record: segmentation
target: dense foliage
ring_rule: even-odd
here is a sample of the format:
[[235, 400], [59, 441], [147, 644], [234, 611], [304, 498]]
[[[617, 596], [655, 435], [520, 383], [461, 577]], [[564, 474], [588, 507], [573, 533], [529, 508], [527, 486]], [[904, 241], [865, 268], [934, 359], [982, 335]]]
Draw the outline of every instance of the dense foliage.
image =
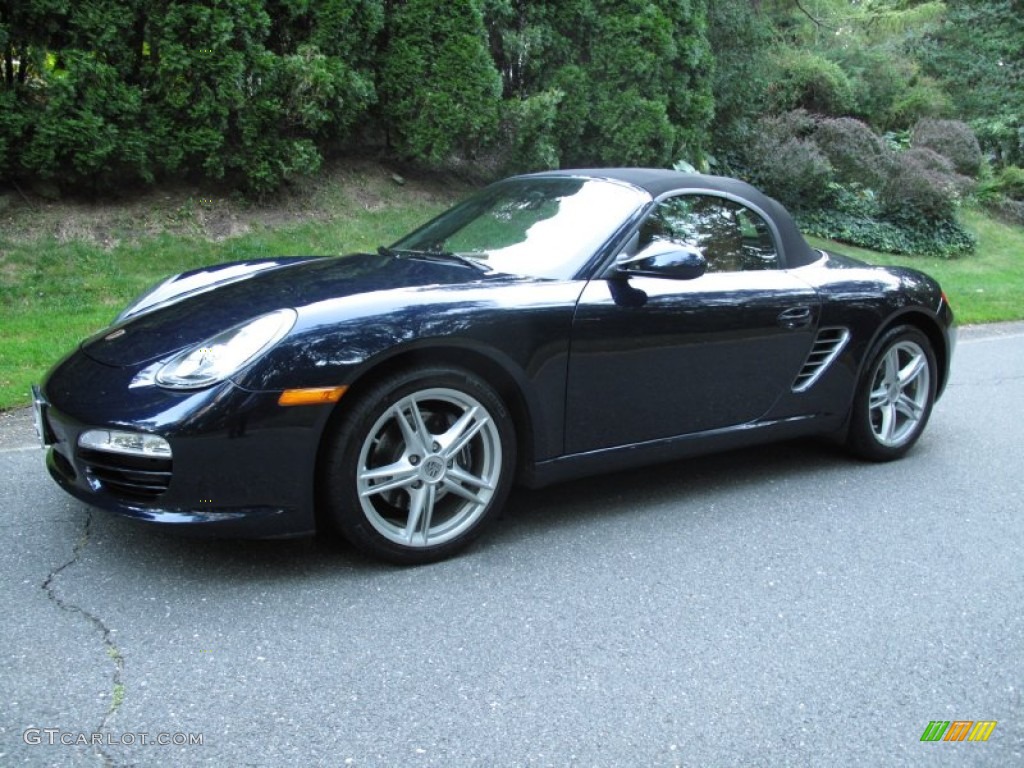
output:
[[[595, 165], [669, 165], [682, 154], [699, 155], [703, 150], [713, 107], [710, 77], [712, 60], [707, 39], [705, 3], [664, 0], [574, 0], [564, 3], [520, 3], [509, 0], [492, 0], [488, 3], [492, 56], [503, 76], [504, 92], [516, 112], [534, 116], [532, 130], [537, 131], [540, 114], [547, 110], [542, 139], [547, 145], [546, 161], [568, 166]], [[510, 158], [512, 164], [527, 168], [531, 158], [520, 153]]]
[[17, 181], [47, 181], [69, 190], [110, 190], [120, 185], [172, 177], [221, 180], [259, 194], [273, 189], [290, 177], [316, 170], [325, 153], [348, 147], [381, 149], [403, 160], [439, 165], [474, 160], [497, 171], [575, 164], [669, 164], [683, 154], [696, 155], [703, 151], [713, 107], [705, 2], [577, 0], [567, 3], [520, 3], [509, 0], [462, 0], [441, 4], [419, 0], [235, 0], [196, 2], [168, 0], [34, 0], [0, 12], [0, 49], [4, 53], [0, 91], [0, 173]]
[[498, 118], [501, 88], [500, 79], [489, 58], [482, 17], [473, 0], [450, 0], [442, 5], [428, 0], [409, 0], [393, 7], [387, 16], [385, 42], [381, 58], [379, 86], [384, 124], [393, 145], [402, 157], [442, 162], [455, 148], [470, 149], [492, 133]]
[[410, 0], [26, 0], [0, 7], [0, 177], [43, 193], [106, 191], [172, 179], [216, 181], [258, 196], [317, 169], [327, 154], [340, 152], [370, 153], [430, 167], [461, 167], [483, 177], [514, 171], [590, 165], [692, 165], [702, 170], [743, 176], [761, 184], [822, 229], [874, 247], [921, 249], [920, 230], [929, 226], [938, 239], [925, 250], [949, 255], [971, 245], [955, 221], [960, 202], [970, 195], [1013, 220], [1022, 203], [1015, 175], [1024, 155], [1024, 0], [455, 0], [444, 4]]
[[320, 141], [343, 138], [374, 100], [374, 58], [360, 47], [381, 29], [383, 10], [374, 0], [317, 0], [266, 3], [261, 0], [201, 3], [160, 0], [84, 0], [74, 3], [40, 0], [16, 5], [0, 14], [0, 46], [4, 47], [3, 116], [0, 120], [0, 172], [15, 179], [47, 179], [71, 189], [109, 189], [122, 184], [173, 176], [225, 179], [257, 192], [272, 189], [291, 173], [315, 171], [320, 161]]

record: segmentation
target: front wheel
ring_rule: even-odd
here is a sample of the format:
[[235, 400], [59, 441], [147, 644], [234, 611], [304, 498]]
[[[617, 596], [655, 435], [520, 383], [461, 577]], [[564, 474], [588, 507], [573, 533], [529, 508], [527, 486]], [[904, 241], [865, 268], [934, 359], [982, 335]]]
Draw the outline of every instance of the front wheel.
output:
[[426, 563], [447, 557], [466, 546], [497, 516], [508, 494], [515, 464], [514, 428], [506, 408], [494, 390], [474, 374], [456, 369], [436, 368], [405, 372], [381, 381], [354, 404], [331, 437], [323, 470], [327, 508], [338, 530], [356, 547], [372, 555], [403, 564]]
[[851, 420], [847, 444], [855, 454], [872, 461], [886, 461], [902, 457], [917, 441], [927, 424], [935, 398], [936, 384], [936, 361], [930, 342], [922, 332], [910, 326], [900, 326], [886, 333], [875, 347], [859, 384], [851, 413]]

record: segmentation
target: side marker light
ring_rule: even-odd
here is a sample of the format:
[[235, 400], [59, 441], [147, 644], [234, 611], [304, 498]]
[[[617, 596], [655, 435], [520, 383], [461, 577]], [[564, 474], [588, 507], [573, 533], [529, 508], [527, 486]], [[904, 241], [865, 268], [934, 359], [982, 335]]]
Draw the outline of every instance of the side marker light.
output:
[[293, 389], [283, 391], [279, 397], [278, 404], [282, 406], [317, 405], [337, 402], [347, 390], [346, 385], [336, 387], [328, 387]]

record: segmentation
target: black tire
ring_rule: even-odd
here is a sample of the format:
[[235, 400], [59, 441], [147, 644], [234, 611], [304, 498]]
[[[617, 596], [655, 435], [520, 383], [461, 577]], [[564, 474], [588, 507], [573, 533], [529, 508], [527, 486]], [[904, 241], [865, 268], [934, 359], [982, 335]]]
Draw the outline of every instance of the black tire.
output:
[[862, 373], [851, 411], [847, 447], [859, 457], [873, 461], [888, 461], [902, 457], [915, 444], [927, 424], [935, 398], [937, 375], [935, 356], [929, 338], [913, 326], [898, 326], [885, 333], [875, 346]]
[[513, 481], [516, 453], [514, 426], [504, 403], [494, 390], [477, 375], [456, 368], [436, 367], [402, 372], [377, 382], [355, 402], [340, 405], [349, 409], [329, 436], [321, 480], [326, 511], [338, 531], [362, 552], [399, 564], [419, 564], [441, 560], [463, 549], [499, 516]]

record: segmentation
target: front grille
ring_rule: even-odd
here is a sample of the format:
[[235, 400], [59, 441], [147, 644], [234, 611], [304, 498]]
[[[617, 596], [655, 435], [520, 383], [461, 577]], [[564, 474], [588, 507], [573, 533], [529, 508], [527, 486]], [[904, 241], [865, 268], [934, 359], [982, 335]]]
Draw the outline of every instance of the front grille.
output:
[[821, 376], [838, 355], [849, 340], [850, 334], [846, 328], [826, 328], [819, 331], [807, 359], [795, 379], [792, 387], [795, 392], [803, 392], [810, 388]]
[[141, 457], [103, 451], [80, 449], [78, 455], [85, 467], [86, 474], [110, 493], [138, 500], [147, 500], [156, 498], [167, 490], [172, 476], [172, 460], [168, 458]]

